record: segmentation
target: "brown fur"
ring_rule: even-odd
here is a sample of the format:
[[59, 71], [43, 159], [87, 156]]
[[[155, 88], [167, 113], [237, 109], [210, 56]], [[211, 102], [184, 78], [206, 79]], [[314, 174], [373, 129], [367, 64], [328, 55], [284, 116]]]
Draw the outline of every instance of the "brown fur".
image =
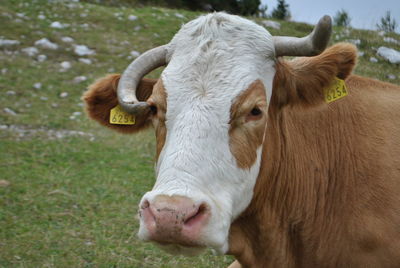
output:
[[[234, 255], [244, 267], [400, 267], [400, 87], [390, 84], [349, 74], [355, 63], [355, 52], [352, 46], [340, 44], [331, 48], [319, 56], [280, 64], [274, 85], [274, 91], [270, 107], [265, 141], [263, 145], [262, 164], [251, 203], [243, 214], [230, 226], [230, 254]], [[349, 95], [330, 104], [324, 103], [322, 89], [336, 76], [346, 79]]]
[[[258, 79], [249, 86], [249, 88], [239, 95], [231, 106], [231, 117], [229, 135], [230, 140], [229, 141], [230, 149], [235, 158], [236, 158], [237, 164], [240, 168], [250, 168], [254, 163], [257, 157], [256, 150], [262, 143], [263, 139], [263, 134], [265, 130], [265, 126], [267, 117], [267, 106], [265, 90], [263, 83]], [[262, 114], [256, 118], [249, 113], [255, 106], [262, 110]]]
[[336, 76], [341, 79], [346, 79], [351, 72], [356, 62], [356, 50], [355, 45], [340, 43], [331, 47], [321, 54], [314, 57], [307, 57], [297, 58], [289, 63], [282, 60], [278, 60], [276, 66], [276, 72], [274, 80], [274, 92], [272, 101], [276, 104], [277, 107], [281, 107], [287, 104], [293, 105], [297, 104], [312, 105], [323, 103], [324, 97], [322, 89], [328, 86]]
[[155, 84], [153, 92], [147, 102], [151, 105], [155, 105], [157, 108], [157, 115], [154, 117], [153, 124], [156, 134], [156, 159], [157, 161], [165, 142], [167, 132], [165, 124], [165, 120], [166, 120], [165, 116], [167, 109], [167, 94], [164, 87], [161, 79], [160, 78], [156, 84]]
[[[118, 103], [116, 92], [120, 76], [119, 74], [111, 74], [96, 81], [94, 84], [90, 85], [88, 91], [84, 93], [82, 98], [86, 103], [86, 110], [89, 116], [103, 125], [123, 133], [133, 133], [142, 129], [150, 125], [151, 121], [148, 120], [148, 114], [144, 114], [135, 118], [136, 122], [134, 125], [115, 125], [109, 123], [110, 110], [115, 107]], [[137, 90], [137, 96], [139, 101], [145, 101], [151, 95], [153, 87], [157, 80], [143, 78], [139, 84]]]

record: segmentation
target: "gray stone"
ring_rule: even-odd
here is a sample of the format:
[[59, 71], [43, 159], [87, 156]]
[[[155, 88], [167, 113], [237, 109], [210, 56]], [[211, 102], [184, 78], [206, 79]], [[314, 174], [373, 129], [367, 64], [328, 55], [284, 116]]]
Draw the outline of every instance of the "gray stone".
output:
[[90, 49], [85, 45], [75, 45], [74, 50], [74, 51], [78, 56], [82, 56], [91, 55], [95, 54], [95, 51]]
[[374, 57], [370, 57], [369, 61], [373, 63], [377, 63], [378, 61], [378, 59]]
[[21, 42], [17, 40], [13, 40], [5, 39], [0, 38], [0, 47], [6, 47], [10, 46], [19, 45], [20, 43]]
[[33, 87], [36, 89], [41, 89], [42, 85], [40, 82], [36, 82], [38, 83], [34, 83]]
[[274, 28], [272, 29], [277, 29], [279, 30], [281, 26], [282, 25], [278, 22], [273, 21], [269, 20], [263, 20], [262, 23], [265, 27]]
[[8, 114], [13, 116], [17, 115], [17, 113], [11, 109], [7, 107], [3, 109], [4, 112]]
[[25, 47], [27, 48], [23, 48], [21, 51], [25, 54], [31, 57], [32, 57], [39, 53], [39, 50], [35, 47]]
[[395, 64], [399, 64], [400, 62], [400, 52], [394, 49], [382, 46], [378, 48], [377, 53], [380, 56], [387, 60], [391, 63]]
[[58, 45], [50, 41], [46, 38], [41, 38], [43, 39], [38, 40], [34, 43], [36, 47], [37, 46], [45, 49], [55, 50], [58, 49]]

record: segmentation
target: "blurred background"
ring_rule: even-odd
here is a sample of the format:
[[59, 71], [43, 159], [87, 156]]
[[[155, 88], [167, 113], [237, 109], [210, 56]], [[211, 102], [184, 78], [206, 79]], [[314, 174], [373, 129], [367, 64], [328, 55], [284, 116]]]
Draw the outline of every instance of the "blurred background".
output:
[[[130, 62], [148, 49], [167, 43], [183, 24], [205, 13], [217, 10], [245, 16], [264, 27], [274, 35], [304, 36], [310, 32], [319, 18], [326, 14], [332, 15], [335, 25], [330, 43], [351, 42], [359, 48], [359, 58], [355, 73], [400, 85], [400, 45], [398, 7], [380, 0], [373, 25], [357, 25], [358, 13], [338, 0], [334, 8], [326, 4], [303, 1], [268, 1], [246, 0], [212, 1], [156, 0], [152, 1], [104, 0], [69, 1], [65, 0], [2, 0], [0, 4], [0, 216], [0, 267], [226, 267], [234, 260], [229, 256], [215, 256], [209, 251], [196, 257], [171, 256], [151, 244], [138, 241], [136, 234], [138, 228], [137, 205], [142, 195], [154, 185], [154, 134], [151, 129], [134, 135], [123, 135], [104, 128], [86, 118], [81, 97], [87, 86], [108, 73], [121, 73]], [[156, 70], [149, 76], [157, 78], [162, 70]]]

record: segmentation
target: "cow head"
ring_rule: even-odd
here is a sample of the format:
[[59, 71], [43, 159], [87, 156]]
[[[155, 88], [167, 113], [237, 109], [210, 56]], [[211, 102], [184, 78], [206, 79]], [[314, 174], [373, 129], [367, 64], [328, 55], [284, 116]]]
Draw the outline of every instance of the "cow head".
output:
[[[122, 75], [112, 75], [95, 82], [84, 96], [90, 116], [101, 123], [123, 132], [135, 132], [153, 124], [156, 134], [156, 182], [152, 190], [144, 195], [139, 205], [140, 221], [139, 238], [155, 241], [169, 249], [193, 253], [204, 247], [212, 247], [222, 254], [228, 250], [228, 234], [231, 223], [250, 204], [261, 161], [261, 150], [267, 123], [267, 111], [271, 98], [274, 78], [277, 71], [277, 57], [285, 55], [296, 56], [308, 56], [317, 54], [325, 49], [331, 30], [330, 17], [324, 17], [309, 36], [303, 38], [283, 37], [273, 37], [262, 27], [246, 19], [222, 13], [215, 13], [200, 17], [184, 25], [169, 44], [150, 50], [132, 62]], [[108, 124], [109, 111], [118, 103], [137, 118], [134, 126]], [[144, 75], [161, 65], [167, 65], [158, 80], [143, 79]]]

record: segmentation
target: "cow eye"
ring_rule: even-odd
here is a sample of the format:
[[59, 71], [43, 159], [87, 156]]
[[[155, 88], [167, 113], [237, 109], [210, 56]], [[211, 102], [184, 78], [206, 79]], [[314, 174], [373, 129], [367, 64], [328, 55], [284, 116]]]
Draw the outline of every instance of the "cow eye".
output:
[[245, 121], [248, 122], [246, 121], [251, 121], [258, 120], [262, 118], [262, 110], [260, 108], [256, 107], [254, 107], [247, 115]]
[[254, 107], [250, 112], [251, 115], [254, 116], [259, 116], [262, 112], [258, 107]]
[[154, 105], [150, 105], [150, 108], [151, 114], [156, 115], [157, 113], [157, 107]]

